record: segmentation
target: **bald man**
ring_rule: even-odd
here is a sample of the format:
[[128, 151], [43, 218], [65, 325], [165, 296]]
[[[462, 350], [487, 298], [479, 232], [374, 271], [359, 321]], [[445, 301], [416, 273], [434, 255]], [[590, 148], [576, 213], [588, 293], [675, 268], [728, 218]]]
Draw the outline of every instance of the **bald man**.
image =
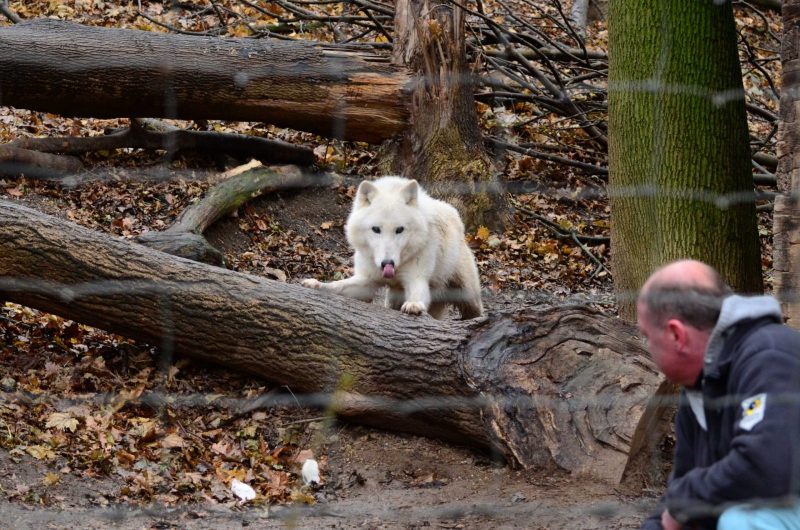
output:
[[734, 295], [715, 270], [699, 261], [683, 260], [666, 265], [652, 274], [642, 288], [637, 303], [638, 325], [656, 365], [669, 380], [683, 387], [676, 419], [676, 443], [673, 468], [666, 491], [655, 513], [643, 523], [642, 530], [746, 530], [800, 530], [800, 503], [797, 499], [800, 483], [800, 333], [785, 327], [778, 302], [769, 296], [745, 297]]

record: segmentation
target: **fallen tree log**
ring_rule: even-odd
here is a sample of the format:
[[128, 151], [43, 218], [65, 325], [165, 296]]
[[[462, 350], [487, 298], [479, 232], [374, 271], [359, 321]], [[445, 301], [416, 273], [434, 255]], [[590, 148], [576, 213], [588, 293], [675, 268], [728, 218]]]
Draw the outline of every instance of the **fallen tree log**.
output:
[[[157, 120], [132, 120], [130, 127], [101, 136], [83, 137], [62, 137], [20, 138], [6, 145], [10, 147], [46, 153], [61, 153], [71, 155], [81, 154], [92, 151], [109, 150], [125, 148], [161, 149], [174, 153], [185, 150], [191, 150], [208, 154], [226, 154], [234, 157], [247, 158], [255, 158], [265, 164], [291, 164], [309, 166], [315, 162], [313, 151], [285, 142], [245, 135], [204, 131], [183, 130], [165, 123], [152, 123]], [[160, 126], [162, 130], [151, 130], [150, 125]]]
[[0, 175], [12, 175], [25, 174], [34, 178], [57, 180], [67, 175], [74, 173], [83, 169], [83, 164], [77, 158], [69, 156], [61, 156], [8, 145], [0, 145]]
[[408, 121], [411, 77], [406, 69], [380, 62], [377, 57], [333, 49], [305, 42], [187, 36], [122, 29], [106, 29], [41, 18], [0, 29], [0, 104], [67, 115], [103, 118], [126, 117], [149, 117], [259, 121], [341, 139], [379, 143], [404, 129]]
[[182, 354], [259, 376], [303, 393], [330, 393], [329, 405], [339, 416], [378, 427], [424, 434], [499, 452], [511, 461], [530, 468], [564, 469], [618, 482], [625, 468], [630, 443], [650, 396], [655, 393], [661, 380], [638, 339], [634, 326], [579, 306], [547, 307], [517, 315], [498, 315], [462, 322], [414, 317], [369, 304], [186, 260], [95, 232], [8, 201], [0, 200], [0, 298], [60, 315], [161, 347], [168, 353]]
[[[150, 119], [133, 119], [129, 128], [113, 131], [103, 136], [83, 137], [66, 137], [20, 138], [0, 147], [0, 175], [13, 176], [23, 174], [29, 177], [57, 181], [77, 180], [80, 176], [76, 174], [84, 169], [82, 162], [73, 155], [94, 151], [128, 148], [162, 149], [172, 154], [185, 150], [193, 150], [206, 154], [219, 155], [223, 154], [243, 158], [253, 157], [263, 163], [311, 165], [315, 162], [312, 150], [284, 142], [237, 134], [183, 130], [165, 123]], [[59, 156], [52, 153], [64, 153]]]

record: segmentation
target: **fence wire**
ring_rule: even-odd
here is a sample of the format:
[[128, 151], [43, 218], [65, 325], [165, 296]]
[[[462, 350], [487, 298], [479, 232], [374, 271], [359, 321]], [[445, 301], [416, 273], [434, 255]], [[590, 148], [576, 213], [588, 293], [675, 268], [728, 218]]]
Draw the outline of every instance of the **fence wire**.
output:
[[[635, 528], [653, 510], [669, 468], [673, 434], [653, 431], [638, 442], [649, 460], [640, 466], [655, 475], [633, 490], [597, 479], [588, 468], [570, 475], [557, 463], [527, 472], [512, 469], [499, 451], [458, 449], [464, 474], [471, 467], [484, 471], [476, 491], [436, 496], [460, 477], [426, 476], [429, 469], [446, 469], [449, 462], [412, 454], [406, 476], [364, 477], [354, 453], [371, 431], [355, 430], [346, 436], [336, 413], [347, 397], [354, 398], [364, 415], [429, 419], [455, 410], [482, 418], [494, 409], [513, 411], [521, 417], [571, 418], [568, 426], [590, 452], [586, 415], [606, 415], [614, 431], [614, 394], [576, 395], [558, 385], [548, 391], [479, 392], [472, 396], [449, 395], [444, 388], [411, 397], [357, 394], [344, 370], [335, 387], [308, 393], [255, 378], [227, 379], [224, 368], [207, 368], [220, 383], [205, 381], [203, 392], [187, 387], [201, 378], [195, 370], [180, 387], [183, 358], [174, 352], [177, 321], [173, 296], [192, 292], [185, 283], [139, 279], [63, 283], [20, 276], [1, 276], [0, 291], [8, 296], [36, 295], [68, 304], [94, 298], [111, 300], [120, 295], [138, 295], [158, 301], [161, 343], [150, 346], [53, 318], [44, 328], [37, 323], [47, 316], [9, 302], [0, 307], [0, 447], [7, 453], [0, 458], [0, 493], [13, 502], [0, 502], [0, 519], [7, 528], [81, 527], [86, 522], [123, 528], [357, 527], [524, 528]], [[755, 202], [766, 213], [777, 196], [775, 170], [755, 154], [775, 147], [778, 119], [771, 109], [779, 94], [764, 67], [777, 58], [758, 60], [749, 47], [750, 75], [767, 78], [772, 89], [759, 98], [740, 89], [715, 91], [697, 86], [664, 83], [660, 78], [607, 84], [607, 55], [590, 51], [568, 12], [573, 3], [522, 1], [453, 4], [469, 12], [467, 52], [479, 67], [465, 79], [474, 85], [481, 110], [494, 121], [486, 142], [500, 168], [530, 157], [543, 161], [550, 174], [566, 166], [584, 185], [521, 177], [498, 184], [438, 182], [438, 192], [465, 195], [478, 192], [523, 198], [535, 195], [551, 201], [593, 201], [637, 197], [701, 203], [723, 210]], [[754, 189], [723, 194], [695, 188], [684, 189], [648, 184], [624, 187], [607, 185], [607, 159], [597, 145], [606, 142], [606, 96], [612, 91], [682, 94], [707, 99], [717, 106], [745, 100], [752, 120], [759, 120], [772, 130], [760, 141], [752, 141]], [[137, 2], [138, 16], [173, 32], [211, 36], [229, 34], [240, 26], [261, 38], [321, 37], [318, 26], [334, 35], [335, 49], [385, 53], [391, 48], [394, 9], [389, 3], [366, 1], [237, 1], [171, 2], [183, 16], [157, 15], [149, 8], [157, 2]], [[499, 312], [571, 304], [613, 312], [618, 302], [635, 301], [639, 292], [612, 293], [608, 280], [579, 292], [566, 288], [553, 294], [512, 286], [497, 292], [484, 284], [483, 297], [513, 301], [496, 307]], [[86, 504], [64, 508], [22, 469], [30, 457], [47, 463], [53, 484], [76, 469], [106, 478], [99, 487], [118, 490], [97, 492]], [[512, 205], [519, 215], [531, 214], [555, 238], [569, 238], [591, 258], [592, 279], [608, 266], [608, 252], [595, 255], [582, 244], [608, 246], [608, 234], [583, 235], [518, 201]], [[303, 485], [300, 468], [280, 448], [295, 453], [310, 449], [323, 465], [322, 485]], [[57, 181], [64, 190], [83, 187], [91, 174], [113, 181], [102, 167], [68, 176], [42, 168], [38, 177]], [[197, 180], [196, 169], [140, 169], [141, 182], [162, 178]], [[190, 465], [177, 470], [173, 458], [146, 452], [145, 445], [169, 441]], [[623, 456], [635, 433], [619, 428], [600, 443]], [[0, 125], [4, 137], [39, 114], [11, 109]], [[257, 486], [259, 496], [245, 505], [229, 489], [234, 477]], [[669, 424], [679, 396], [669, 393], [651, 398], [663, 411], [662, 423]], [[354, 188], [368, 175], [346, 166], [336, 182]], [[578, 128], [597, 141], [568, 146], [560, 137]], [[29, 166], [0, 158], [0, 175], [15, 175]], [[736, 407], [749, 396], [729, 395], [707, 405], [722, 408]], [[26, 348], [43, 334], [52, 333], [50, 348], [29, 352]], [[214, 446], [218, 469], [192, 446]], [[800, 407], [800, 391], [769, 398]], [[232, 290], [224, 295], [242, 304], [264, 303]], [[394, 496], [397, 482], [426, 495]], [[402, 443], [420, 451], [436, 446], [408, 437]], [[63, 331], [91, 338], [90, 343], [62, 341]], [[285, 133], [259, 124], [251, 124], [266, 135], [280, 136]], [[538, 133], [522, 138], [519, 131], [532, 123], [539, 126]], [[85, 458], [83, 435], [99, 448]], [[80, 384], [58, 380], [60, 370], [80, 379]], [[513, 114], [521, 105], [532, 111], [529, 119]], [[782, 293], [782, 301], [798, 302], [797, 293]], [[357, 149], [338, 139], [332, 140], [340, 150]], [[517, 13], [522, 6], [534, 13], [529, 21]], [[274, 24], [261, 22], [267, 12], [275, 16]], [[618, 381], [619, 386], [635, 387], [642, 382]], [[9, 190], [14, 180], [6, 177], [0, 183]], [[0, 14], [9, 11], [9, 3], [0, 1]], [[79, 11], [85, 2], [64, 3]], [[554, 440], [551, 455], [561, 451]], [[399, 451], [397, 441], [385, 450]], [[190, 490], [189, 503], [179, 495]]]

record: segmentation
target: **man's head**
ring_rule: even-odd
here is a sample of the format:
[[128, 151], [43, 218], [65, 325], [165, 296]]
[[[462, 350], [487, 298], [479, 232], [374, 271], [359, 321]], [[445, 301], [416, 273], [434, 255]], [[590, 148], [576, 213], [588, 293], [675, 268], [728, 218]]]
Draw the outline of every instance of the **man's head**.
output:
[[702, 262], [691, 260], [683, 260], [668, 264], [654, 272], [642, 287], [637, 303], [638, 325], [642, 334], [648, 342], [648, 348], [659, 368], [671, 382], [687, 386], [694, 386], [702, 371], [704, 355], [710, 334], [719, 316], [723, 300], [732, 292], [715, 270]]

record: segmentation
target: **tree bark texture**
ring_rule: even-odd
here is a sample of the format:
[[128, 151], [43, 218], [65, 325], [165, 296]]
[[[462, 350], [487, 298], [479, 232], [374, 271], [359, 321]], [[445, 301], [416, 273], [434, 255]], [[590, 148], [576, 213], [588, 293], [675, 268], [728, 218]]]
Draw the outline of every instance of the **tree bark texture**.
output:
[[612, 219], [612, 263], [621, 316], [634, 319], [636, 294], [650, 272], [659, 265], [680, 258], [696, 258], [713, 265], [738, 292], [761, 292], [762, 286], [760, 252], [757, 230], [744, 98], [731, 2], [660, 1], [621, 0], [611, 3], [609, 23], [609, 176]]
[[399, 66], [405, 66], [415, 73], [417, 82], [413, 85], [410, 126], [399, 140], [387, 149], [387, 172], [398, 173], [422, 181], [435, 197], [449, 201], [459, 209], [469, 230], [483, 225], [500, 230], [504, 222], [505, 208], [500, 186], [484, 144], [478, 121], [474, 99], [474, 78], [466, 57], [465, 36], [465, 12], [455, 4], [433, 0], [399, 0], [395, 6], [395, 40], [393, 44], [393, 62]]
[[305, 42], [186, 36], [121, 29], [96, 28], [55, 20], [43, 19], [0, 28], [0, 104], [72, 116], [111, 117], [151, 117], [259, 121], [341, 139], [380, 143], [405, 129], [409, 118], [411, 78], [405, 69], [353, 53], [327, 50]]
[[800, 0], [785, 0], [783, 7], [783, 31], [781, 55], [782, 63], [782, 84], [780, 104], [780, 128], [778, 146], [778, 190], [780, 195], [776, 197], [773, 219], [773, 282], [775, 294], [781, 301], [788, 324], [796, 328], [800, 328], [800, 259], [800, 119], [800, 16]]
[[48, 216], [14, 203], [0, 200], [0, 298], [57, 314], [161, 347], [164, 352], [186, 355], [259, 376], [291, 388], [294, 393], [331, 393], [331, 405], [340, 416], [380, 427], [413, 432], [491, 449], [526, 467], [560, 468], [618, 482], [626, 465], [628, 448], [641, 416], [661, 380], [631, 325], [580, 307], [549, 307], [519, 315], [502, 315], [462, 322], [416, 317], [358, 301], [177, 258]]

